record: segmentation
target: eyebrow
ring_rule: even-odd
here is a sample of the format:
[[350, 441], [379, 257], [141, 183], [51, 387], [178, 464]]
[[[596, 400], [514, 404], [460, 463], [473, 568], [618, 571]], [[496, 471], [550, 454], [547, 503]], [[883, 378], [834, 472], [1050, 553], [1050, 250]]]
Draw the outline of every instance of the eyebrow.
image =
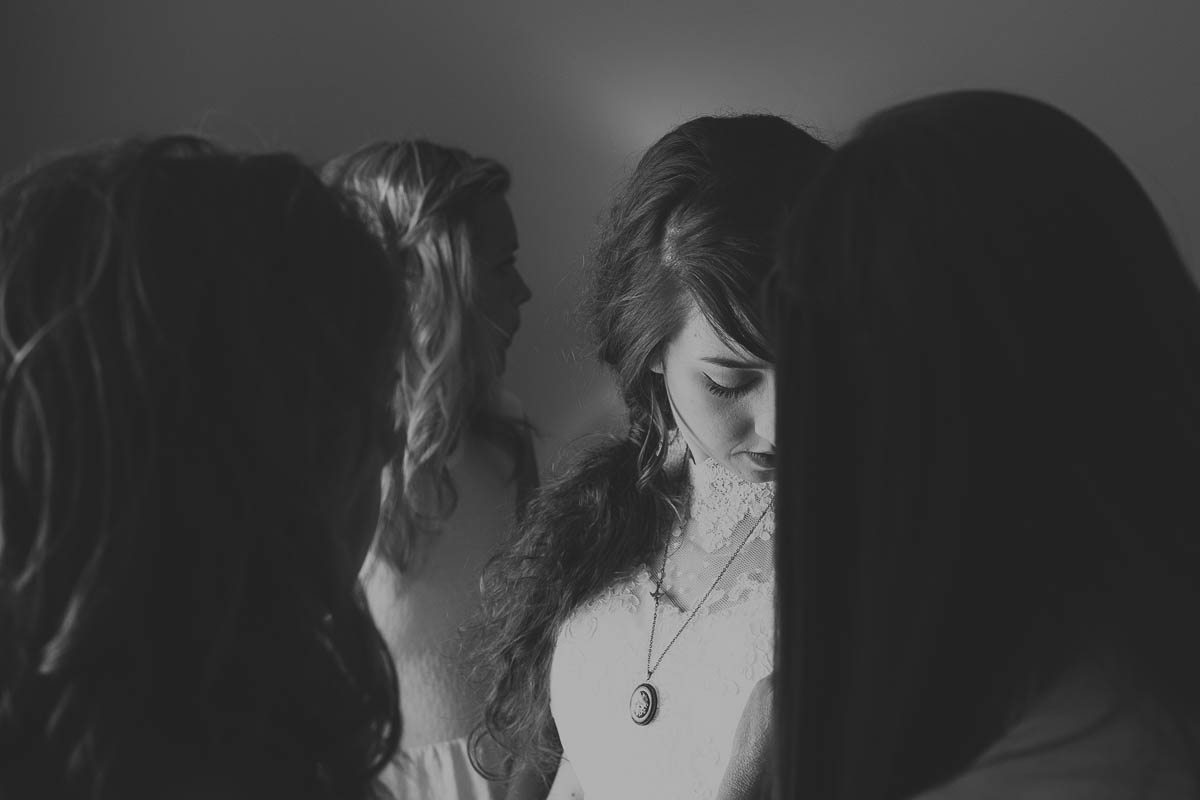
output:
[[766, 362], [755, 359], [748, 360], [718, 356], [705, 356], [700, 360], [719, 366], [732, 369], [755, 370], [769, 369], [773, 366]]

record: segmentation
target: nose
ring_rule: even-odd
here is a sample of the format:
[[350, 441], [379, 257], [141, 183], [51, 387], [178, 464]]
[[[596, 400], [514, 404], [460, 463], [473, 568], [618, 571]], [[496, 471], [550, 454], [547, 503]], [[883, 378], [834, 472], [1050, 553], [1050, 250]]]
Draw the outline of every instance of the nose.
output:
[[773, 449], [776, 443], [776, 419], [775, 382], [773, 374], [769, 374], [764, 381], [763, 390], [759, 396], [753, 411], [755, 431], [761, 439], [770, 444]]
[[529, 301], [532, 297], [532, 292], [526, 283], [520, 273], [516, 273], [516, 284], [514, 298], [515, 305], [519, 306]]

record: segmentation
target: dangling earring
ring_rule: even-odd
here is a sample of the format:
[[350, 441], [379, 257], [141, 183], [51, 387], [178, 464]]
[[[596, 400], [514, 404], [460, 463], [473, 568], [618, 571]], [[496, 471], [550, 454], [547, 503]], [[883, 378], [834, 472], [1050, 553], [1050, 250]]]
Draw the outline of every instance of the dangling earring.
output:
[[637, 459], [639, 475], [639, 484], [646, 485], [654, 475], [664, 469], [670, 444], [665, 428], [665, 419], [662, 413], [656, 392], [652, 390], [650, 393], [647, 411]]

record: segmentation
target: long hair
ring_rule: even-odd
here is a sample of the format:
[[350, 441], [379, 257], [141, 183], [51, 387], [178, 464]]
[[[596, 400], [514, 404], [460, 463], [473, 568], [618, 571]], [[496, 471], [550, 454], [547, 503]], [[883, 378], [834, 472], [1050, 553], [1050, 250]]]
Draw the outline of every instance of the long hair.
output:
[[528, 425], [502, 415], [493, 406], [497, 369], [489, 343], [486, 316], [479, 310], [471, 216], [485, 198], [504, 195], [510, 184], [509, 172], [495, 160], [472, 156], [459, 149], [415, 140], [397, 143], [377, 142], [331, 160], [322, 170], [325, 181], [347, 193], [358, 206], [364, 219], [384, 245], [408, 292], [411, 340], [398, 359], [400, 382], [396, 396], [397, 413], [406, 431], [403, 450], [394, 453], [393, 478], [384, 506], [385, 517], [377, 547], [395, 569], [406, 571], [420, 554], [420, 543], [435, 533], [454, 510], [458, 498], [446, 463], [468, 430], [485, 436], [503, 445], [514, 461], [514, 477], [528, 470], [530, 454], [524, 446]]
[[480, 661], [490, 689], [484, 719], [488, 734], [515, 760], [550, 770], [560, 750], [549, 709], [549, 669], [559, 628], [582, 604], [639, 566], [659, 547], [682, 509], [685, 475], [668, 467], [667, 450], [675, 429], [661, 376], [651, 368], [680, 328], [693, 302], [720, 333], [763, 360], [772, 357], [756, 298], [773, 260], [776, 230], [789, 209], [797, 187], [809, 180], [829, 148], [787, 121], [770, 115], [695, 118], [666, 134], [645, 153], [611, 209], [596, 246], [584, 310], [600, 361], [612, 370], [630, 419], [627, 433], [580, 454], [562, 474], [536, 494], [519, 523], [518, 539], [489, 565], [483, 578], [485, 640]]
[[379, 248], [352, 213], [303, 165], [288, 155], [234, 156], [190, 136], [123, 143], [60, 157], [11, 180], [0, 191], [0, 793], [7, 797], [141, 797], [210, 780], [216, 793], [241, 789], [308, 798], [363, 798], [397, 746], [400, 730], [393, 665], [355, 584], [362, 541], [352, 541], [345, 524], [352, 513], [363, 519], [354, 536], [370, 537], [380, 438], [385, 436], [400, 301]]
[[779, 433], [781, 486], [777, 559], [795, 577], [779, 586], [780, 634], [776, 664], [778, 794], [783, 797], [878, 800], [918, 795], [966, 770], [1048, 691], [1079, 670], [1100, 669], [1113, 689], [1111, 712], [1156, 705], [1186, 736], [1200, 709], [1200, 650], [1196, 637], [1171, 621], [1200, 603], [1200, 298], [1163, 223], [1134, 176], [1099, 138], [1069, 116], [1040, 102], [997, 92], [959, 92], [907, 103], [869, 119], [832, 158], [790, 230], [781, 263]]

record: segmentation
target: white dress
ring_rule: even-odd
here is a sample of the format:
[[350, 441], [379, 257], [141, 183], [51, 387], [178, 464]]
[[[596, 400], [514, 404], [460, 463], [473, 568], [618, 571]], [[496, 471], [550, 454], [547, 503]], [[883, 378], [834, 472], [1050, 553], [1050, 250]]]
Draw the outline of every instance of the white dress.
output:
[[[572, 765], [587, 800], [702, 799], [714, 797], [730, 756], [733, 736], [752, 687], [772, 671], [774, 638], [773, 483], [749, 484], [711, 460], [690, 467], [692, 487], [686, 536], [678, 527], [672, 535], [664, 585], [671, 593], [660, 601], [651, 664], [663, 656], [649, 681], [658, 692], [658, 714], [644, 727], [631, 720], [631, 694], [637, 685], [647, 680], [647, 654], [655, 608], [652, 593], [660, 560], [580, 607], [559, 633], [550, 676], [551, 707], [567, 760]], [[690, 623], [679, 632], [693, 609], [699, 609]], [[705, 602], [699, 602], [709, 587], [714, 587]]]
[[[403, 729], [400, 752], [380, 777], [396, 800], [498, 800], [504, 795], [505, 785], [488, 781], [472, 768], [468, 756], [470, 735], [480, 722], [483, 697], [469, 678], [470, 653], [464, 651], [459, 629], [479, 608], [479, 577], [484, 565], [511, 528], [518, 486], [508, 478], [513, 462], [493, 444], [467, 438], [448, 464], [458, 495], [458, 505], [415, 569], [401, 577], [371, 553], [360, 576], [373, 616], [391, 651], [398, 675]], [[506, 394], [504, 411], [519, 417], [519, 403]]]

